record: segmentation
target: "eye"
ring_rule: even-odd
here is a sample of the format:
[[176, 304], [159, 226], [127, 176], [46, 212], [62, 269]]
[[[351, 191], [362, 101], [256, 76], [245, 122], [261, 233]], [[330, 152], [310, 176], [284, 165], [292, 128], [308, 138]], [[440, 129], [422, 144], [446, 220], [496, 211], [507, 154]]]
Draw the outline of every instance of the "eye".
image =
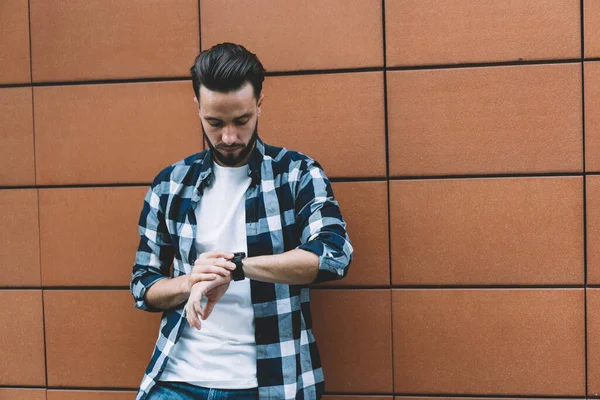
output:
[[210, 126], [215, 127], [221, 127], [223, 126], [223, 122], [221, 121], [210, 120], [206, 122], [208, 122]]
[[243, 118], [245, 119], [237, 120], [234, 121], [235, 125], [240, 126], [242, 126], [246, 124], [249, 120], [248, 118]]

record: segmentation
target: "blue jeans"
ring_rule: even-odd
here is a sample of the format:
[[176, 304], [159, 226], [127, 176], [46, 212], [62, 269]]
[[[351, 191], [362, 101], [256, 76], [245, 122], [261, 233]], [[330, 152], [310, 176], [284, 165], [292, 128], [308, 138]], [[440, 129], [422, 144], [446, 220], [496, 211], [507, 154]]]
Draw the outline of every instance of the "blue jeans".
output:
[[181, 382], [165, 382], [159, 381], [152, 389], [148, 396], [149, 400], [258, 400], [258, 388], [248, 389], [211, 389], [197, 386]]

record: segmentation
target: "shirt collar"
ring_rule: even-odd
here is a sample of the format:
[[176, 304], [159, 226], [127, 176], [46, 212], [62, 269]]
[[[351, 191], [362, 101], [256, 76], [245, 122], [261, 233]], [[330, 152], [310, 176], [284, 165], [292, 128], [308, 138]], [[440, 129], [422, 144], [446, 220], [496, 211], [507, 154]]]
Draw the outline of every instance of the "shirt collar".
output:
[[[209, 148], [202, 158], [198, 157], [195, 162], [202, 162], [199, 174], [196, 193], [200, 195], [202, 194], [205, 187], [210, 185], [213, 175], [213, 151]], [[265, 146], [263, 141], [258, 136], [255, 147], [250, 157], [249, 164], [249, 170], [248, 174], [252, 180], [251, 185], [259, 184], [261, 179], [261, 167], [265, 152]]]

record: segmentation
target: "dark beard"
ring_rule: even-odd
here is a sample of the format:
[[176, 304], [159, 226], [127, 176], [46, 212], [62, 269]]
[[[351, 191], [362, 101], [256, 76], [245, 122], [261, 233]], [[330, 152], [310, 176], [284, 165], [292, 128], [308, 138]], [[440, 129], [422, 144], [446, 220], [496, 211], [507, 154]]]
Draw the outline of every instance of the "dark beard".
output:
[[[241, 163], [254, 149], [258, 136], [257, 126], [259, 125], [257, 120], [254, 131], [246, 147], [238, 154], [224, 154], [218, 151], [207, 136], [203, 126], [201, 125], [202, 131], [205, 139], [208, 144], [214, 158], [221, 164], [228, 167], [232, 167], [237, 165]], [[220, 147], [224, 145], [220, 145]]]

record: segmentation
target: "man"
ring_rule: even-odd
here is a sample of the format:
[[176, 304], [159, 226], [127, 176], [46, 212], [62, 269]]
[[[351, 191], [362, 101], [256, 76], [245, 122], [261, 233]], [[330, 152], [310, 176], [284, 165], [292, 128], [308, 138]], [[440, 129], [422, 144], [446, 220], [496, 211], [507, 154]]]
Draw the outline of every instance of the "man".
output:
[[137, 308], [148, 311], [164, 311], [157, 343], [136, 399], [318, 399], [325, 389], [322, 369], [312, 330], [308, 284], [345, 277], [352, 255], [352, 247], [329, 181], [317, 162], [302, 154], [267, 145], [258, 136], [258, 121], [263, 100], [264, 68], [256, 56], [238, 44], [223, 43], [200, 53], [191, 69], [194, 91], [204, 137], [210, 148], [170, 166], [158, 174], [146, 196], [139, 224], [141, 238], [133, 270], [131, 289]]

